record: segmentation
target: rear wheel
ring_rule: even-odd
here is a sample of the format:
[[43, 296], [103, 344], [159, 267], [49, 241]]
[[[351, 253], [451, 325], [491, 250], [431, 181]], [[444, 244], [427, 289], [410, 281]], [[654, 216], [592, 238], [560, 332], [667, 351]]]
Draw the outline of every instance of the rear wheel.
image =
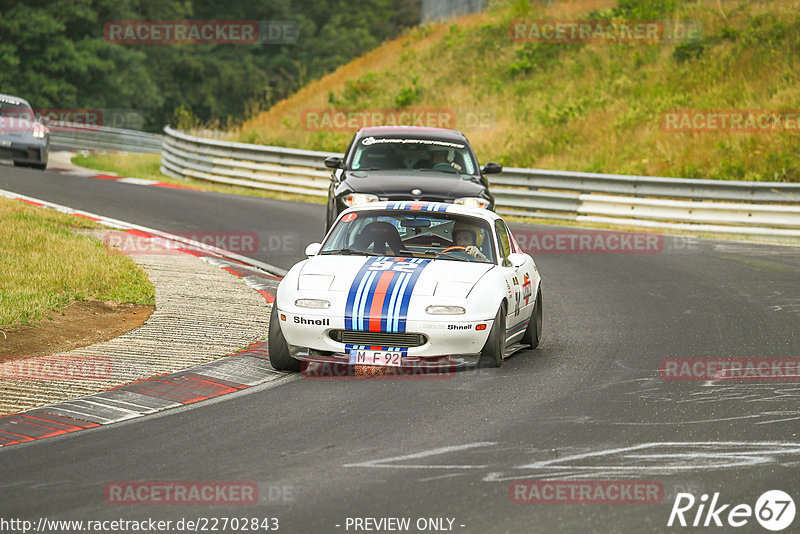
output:
[[523, 344], [528, 344], [533, 349], [537, 348], [541, 339], [543, 322], [542, 299], [541, 288], [538, 289], [535, 303], [528, 326], [521, 340]]
[[28, 165], [27, 163], [20, 161], [14, 161], [13, 164], [17, 167], [27, 167]]
[[40, 163], [30, 164], [30, 167], [40, 170], [45, 170], [47, 166], [47, 162], [43, 162], [45, 163]]
[[273, 304], [270, 320], [268, 344], [270, 364], [277, 370], [298, 372], [296, 371], [300, 371], [300, 361], [290, 356], [288, 346], [282, 331], [277, 306], [274, 302]]
[[505, 351], [506, 320], [505, 307], [502, 303], [495, 317], [492, 329], [484, 347], [483, 348], [478, 363], [478, 367], [482, 368], [495, 367], [501, 367]]

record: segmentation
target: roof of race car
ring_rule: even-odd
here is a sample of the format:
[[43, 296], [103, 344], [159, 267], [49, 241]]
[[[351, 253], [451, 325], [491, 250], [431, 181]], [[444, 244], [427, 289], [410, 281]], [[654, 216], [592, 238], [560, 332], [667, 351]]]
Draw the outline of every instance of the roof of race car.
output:
[[388, 210], [429, 212], [450, 213], [473, 216], [492, 221], [500, 218], [495, 212], [482, 208], [472, 207], [448, 203], [438, 202], [416, 201], [411, 200], [407, 201], [383, 201], [357, 205], [347, 209], [341, 213], [346, 213], [354, 211], [367, 211]]

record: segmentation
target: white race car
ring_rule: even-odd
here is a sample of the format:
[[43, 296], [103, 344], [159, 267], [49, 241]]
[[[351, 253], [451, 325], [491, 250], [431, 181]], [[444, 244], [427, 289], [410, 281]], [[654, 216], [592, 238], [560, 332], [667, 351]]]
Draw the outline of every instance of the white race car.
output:
[[313, 243], [305, 249], [309, 258], [293, 266], [279, 285], [271, 316], [269, 339], [269, 357], [274, 369], [299, 371], [301, 361], [372, 366], [454, 368], [474, 366], [500, 366], [505, 357], [522, 348], [538, 346], [542, 331], [542, 309], [541, 278], [532, 258], [522, 252], [502, 219], [494, 211], [444, 203], [396, 201], [362, 204], [342, 212], [322, 243]]

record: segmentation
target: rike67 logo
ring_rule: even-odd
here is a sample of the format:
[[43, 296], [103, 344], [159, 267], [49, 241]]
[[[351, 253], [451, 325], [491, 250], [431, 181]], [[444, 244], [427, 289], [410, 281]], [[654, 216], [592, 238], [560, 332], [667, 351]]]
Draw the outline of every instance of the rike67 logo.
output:
[[754, 508], [747, 504], [732, 505], [728, 503], [722, 504], [720, 500], [720, 493], [715, 491], [709, 503], [709, 494], [703, 494], [698, 500], [692, 493], [679, 493], [676, 497], [666, 526], [679, 526], [707, 527], [711, 526], [739, 528], [748, 524], [753, 517], [764, 528], [771, 531], [782, 531], [792, 524], [796, 514], [795, 504], [791, 496], [780, 490], [768, 490], [757, 499]]

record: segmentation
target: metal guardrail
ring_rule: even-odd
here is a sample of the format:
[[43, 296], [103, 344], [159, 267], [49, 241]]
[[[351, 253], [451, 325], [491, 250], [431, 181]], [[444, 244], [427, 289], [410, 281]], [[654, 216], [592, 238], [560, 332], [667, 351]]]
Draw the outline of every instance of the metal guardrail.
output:
[[[505, 168], [501, 174], [490, 177], [491, 189], [497, 201], [497, 213], [529, 218], [556, 219], [630, 226], [642, 226], [742, 234], [800, 237], [800, 184], [772, 182], [749, 182], [618, 175], [517, 168]], [[342, 154], [238, 143], [194, 137], [165, 126], [162, 150], [162, 173], [179, 178], [193, 178], [269, 190], [327, 197], [330, 171], [324, 167], [324, 158]]]
[[342, 154], [323, 152], [318, 152], [197, 138], [165, 126], [162, 150], [162, 174], [179, 178], [192, 178], [248, 187], [315, 196], [326, 196], [329, 183], [329, 173], [323, 165], [323, 158]]
[[102, 127], [78, 123], [58, 122], [51, 122], [48, 126], [51, 132], [51, 147], [78, 150], [100, 150], [130, 152], [157, 153], [161, 151], [162, 135], [132, 130], [107, 127]]

